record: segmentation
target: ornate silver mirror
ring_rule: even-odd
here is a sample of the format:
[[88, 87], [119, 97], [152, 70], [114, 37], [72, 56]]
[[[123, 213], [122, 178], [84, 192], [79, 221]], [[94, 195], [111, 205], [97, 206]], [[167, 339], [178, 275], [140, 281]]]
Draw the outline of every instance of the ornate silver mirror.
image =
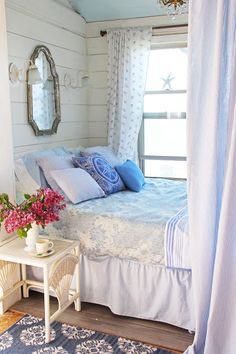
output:
[[30, 58], [30, 64], [27, 74], [28, 114], [28, 120], [34, 131], [36, 136], [56, 134], [58, 125], [61, 119], [60, 104], [59, 80], [54, 61], [48, 48], [44, 46], [37, 46]]

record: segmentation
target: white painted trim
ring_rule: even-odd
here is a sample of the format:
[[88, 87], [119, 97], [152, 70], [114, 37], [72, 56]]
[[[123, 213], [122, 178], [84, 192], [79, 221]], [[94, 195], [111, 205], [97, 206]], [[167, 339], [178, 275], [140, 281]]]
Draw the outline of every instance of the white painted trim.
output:
[[0, 193], [8, 193], [11, 200], [14, 200], [15, 197], [13, 163], [13, 150], [12, 127], [10, 101], [9, 81], [8, 74], [8, 57], [7, 38], [6, 25], [5, 2], [0, 0], [0, 78], [1, 76], [0, 85], [0, 96], [1, 118], [0, 143], [0, 153], [1, 157], [0, 162]]
[[[0, 79], [0, 103], [1, 111], [0, 116], [1, 120], [0, 141], [0, 153], [1, 157], [0, 162], [0, 193], [8, 193], [11, 200], [15, 199], [14, 177], [13, 166], [13, 152], [12, 131], [12, 127], [10, 105], [9, 78], [8, 80], [8, 58], [7, 39], [6, 24], [5, 1], [1, 0], [0, 3]], [[0, 302], [0, 315], [2, 313], [16, 302], [20, 300], [21, 296], [20, 290], [15, 286], [7, 298]], [[19, 273], [19, 267], [16, 267], [14, 272], [12, 272], [9, 279], [13, 284], [18, 282], [20, 274]], [[10, 236], [5, 233], [1, 229], [0, 235], [1, 245], [8, 243]], [[4, 289], [7, 291], [10, 289]], [[6, 240], [6, 243], [3, 241]]]

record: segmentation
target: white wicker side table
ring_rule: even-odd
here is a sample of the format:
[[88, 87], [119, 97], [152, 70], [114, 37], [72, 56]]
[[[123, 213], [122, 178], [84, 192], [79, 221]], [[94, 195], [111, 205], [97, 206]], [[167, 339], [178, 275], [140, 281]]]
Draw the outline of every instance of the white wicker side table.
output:
[[[41, 258], [31, 256], [26, 252], [24, 250], [24, 241], [17, 238], [1, 247], [0, 248], [0, 273], [2, 264], [5, 272], [9, 268], [9, 278], [12, 267], [5, 267], [10, 262], [21, 265], [21, 280], [14, 284], [14, 289], [21, 287], [23, 288], [23, 296], [28, 298], [30, 287], [44, 289], [45, 330], [45, 339], [46, 343], [50, 342], [50, 325], [71, 303], [75, 302], [75, 310], [79, 312], [81, 308], [80, 303], [79, 272], [79, 244], [77, 241], [61, 240], [57, 240], [53, 239], [55, 253], [50, 256]], [[38, 282], [27, 278], [26, 271], [26, 265], [42, 268], [43, 272], [43, 282]], [[50, 291], [54, 292], [58, 300], [59, 306], [57, 311], [50, 316], [50, 300], [49, 295]], [[73, 275], [75, 275], [76, 287], [75, 291], [70, 289]], [[11, 288], [3, 296], [3, 298], [11, 293]]]

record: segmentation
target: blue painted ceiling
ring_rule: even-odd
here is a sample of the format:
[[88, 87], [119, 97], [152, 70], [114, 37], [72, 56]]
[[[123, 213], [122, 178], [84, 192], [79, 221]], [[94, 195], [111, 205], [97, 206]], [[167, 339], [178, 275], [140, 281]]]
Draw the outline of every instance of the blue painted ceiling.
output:
[[154, 16], [166, 14], [166, 10], [162, 8], [157, 4], [157, 0], [68, 0], [71, 5], [78, 13], [85, 18], [86, 22], [90, 22], [108, 20], [112, 20], [134, 18], [150, 16]]

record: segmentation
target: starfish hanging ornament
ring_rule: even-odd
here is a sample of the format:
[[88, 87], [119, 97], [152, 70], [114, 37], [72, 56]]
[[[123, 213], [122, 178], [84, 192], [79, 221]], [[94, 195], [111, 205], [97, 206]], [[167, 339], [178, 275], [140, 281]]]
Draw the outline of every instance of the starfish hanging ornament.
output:
[[162, 77], [161, 78], [161, 79], [164, 83], [162, 89], [170, 90], [172, 89], [171, 84], [171, 83], [175, 78], [170, 72], [166, 78]]

